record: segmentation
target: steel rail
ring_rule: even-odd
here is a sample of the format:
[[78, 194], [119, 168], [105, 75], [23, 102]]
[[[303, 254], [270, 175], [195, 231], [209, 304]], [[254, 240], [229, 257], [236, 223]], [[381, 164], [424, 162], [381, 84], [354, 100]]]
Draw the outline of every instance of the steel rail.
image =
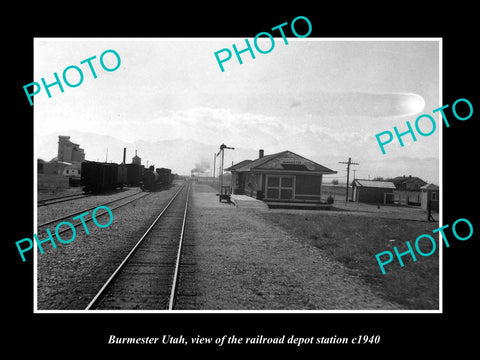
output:
[[[138, 194], [143, 193], [143, 191], [140, 191], [135, 193], [124, 197], [110, 201], [106, 203], [98, 205], [78, 211], [50, 221], [37, 225], [38, 228], [48, 225], [52, 223], [60, 221], [74, 216], [82, 213], [96, 208], [96, 207], [103, 206], [134, 196]], [[140, 197], [138, 198], [143, 198], [144, 196]]]
[[[150, 194], [145, 194], [145, 195], [128, 201], [128, 202], [119, 205], [110, 209], [112, 211], [124, 206], [130, 203], [141, 199], [144, 197], [148, 196]], [[75, 228], [83, 224], [93, 220], [93, 216], [92, 216], [77, 224], [72, 224], [74, 228]], [[57, 232], [57, 230], [55, 233], [57, 236], [71, 230], [71, 228], [67, 228], [65, 229]], [[101, 213], [96, 215], [95, 218], [97, 218], [104, 215], [108, 213], [108, 211], [105, 211]]]
[[[74, 194], [58, 197], [50, 198], [39, 200], [37, 200], [37, 205], [38, 207], [50, 205], [67, 201], [79, 199], [90, 196], [82, 193], [77, 193], [79, 194]], [[54, 200], [60, 200], [58, 201], [52, 201]]]
[[169, 306], [168, 310], [173, 310], [175, 300], [177, 283], [178, 279], [178, 273], [180, 265], [182, 249], [185, 230], [189, 198], [190, 191], [191, 185], [189, 185], [185, 204], [185, 208], [184, 213], [180, 238], [174, 274], [170, 296], [169, 302]]
[[155, 219], [135, 245], [120, 264], [110, 276], [94, 297], [87, 306], [84, 310], [90, 310], [98, 305], [102, 297], [111, 285], [116, 278], [120, 273], [131, 258], [138, 248], [154, 227], [165, 212], [170, 206], [178, 195], [184, 188], [186, 184], [183, 184], [178, 191], [174, 194], [170, 200], [160, 213]]

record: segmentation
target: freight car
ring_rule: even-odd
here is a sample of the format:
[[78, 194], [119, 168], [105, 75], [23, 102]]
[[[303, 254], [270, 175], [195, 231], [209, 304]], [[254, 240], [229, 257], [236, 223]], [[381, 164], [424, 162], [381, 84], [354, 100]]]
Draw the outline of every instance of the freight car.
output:
[[158, 168], [154, 170], [154, 166], [151, 166], [143, 173], [141, 185], [142, 190], [153, 191], [159, 190], [167, 187], [171, 185], [173, 178], [172, 174], [170, 169], [162, 168]]
[[160, 179], [160, 182], [163, 187], [166, 187], [171, 185], [173, 180], [173, 177], [171, 173], [171, 169], [165, 168], [157, 168], [156, 171], [159, 175]]
[[123, 164], [118, 165], [117, 170], [117, 187], [122, 189], [127, 183], [128, 169], [125, 163], [121, 163]]
[[126, 185], [135, 187], [140, 186], [143, 174], [145, 170], [143, 165], [141, 165], [132, 163], [130, 164], [126, 164], [127, 170], [127, 178]]
[[103, 191], [113, 190], [117, 188], [122, 188], [126, 182], [127, 172], [127, 167], [124, 165], [119, 165], [115, 163], [105, 163], [90, 161], [83, 161], [81, 167], [81, 174], [80, 185], [82, 186], [85, 193], [99, 193]]

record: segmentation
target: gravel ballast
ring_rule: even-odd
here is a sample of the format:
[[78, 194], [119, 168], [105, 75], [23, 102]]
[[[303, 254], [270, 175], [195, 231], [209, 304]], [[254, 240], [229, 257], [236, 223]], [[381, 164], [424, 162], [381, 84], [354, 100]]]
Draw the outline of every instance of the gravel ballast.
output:
[[[180, 310], [374, 310], [403, 309], [398, 304], [390, 303], [372, 292], [360, 279], [348, 273], [342, 264], [328, 259], [320, 249], [302, 242], [278, 227], [263, 220], [254, 209], [219, 202], [214, 190], [206, 184], [192, 183], [191, 199], [187, 221], [183, 269], [185, 273], [180, 275], [179, 298], [176, 308]], [[37, 254], [37, 310], [83, 310], [179, 187], [178, 183], [169, 190], [157, 192], [114, 211], [114, 221], [108, 228], [99, 228], [89, 223], [89, 235], [79, 226], [75, 240], [68, 244], [58, 244], [56, 249], [45, 243], [45, 254]], [[69, 206], [63, 203], [51, 206]], [[54, 212], [63, 212], [58, 208]]]
[[[99, 228], [91, 222], [87, 223], [89, 234], [87, 235], [82, 226], [78, 227], [75, 239], [69, 244], [57, 243], [57, 248], [52, 248], [49, 242], [44, 244], [45, 254], [40, 254], [37, 250], [37, 309], [42, 310], [83, 310], [92, 299], [104, 283], [133, 247], [179, 187], [178, 183], [169, 189], [159, 192], [154, 192], [145, 197], [113, 211], [113, 221], [111, 225], [105, 228]], [[72, 206], [65, 203], [61, 203], [51, 206], [57, 208], [49, 212], [61, 212], [60, 206], [65, 207], [64, 212], [68, 213], [72, 212]], [[100, 195], [95, 199], [100, 203], [105, 202], [105, 195]], [[91, 197], [89, 201], [94, 205], [95, 197]], [[46, 238], [45, 234], [38, 235], [40, 239]]]

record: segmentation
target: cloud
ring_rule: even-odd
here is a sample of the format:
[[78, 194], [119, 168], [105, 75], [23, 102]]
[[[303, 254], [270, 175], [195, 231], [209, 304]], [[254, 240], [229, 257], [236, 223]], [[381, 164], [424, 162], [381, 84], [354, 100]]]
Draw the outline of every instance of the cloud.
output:
[[146, 140], [178, 139], [198, 141], [202, 143], [216, 146], [222, 143], [238, 148], [248, 148], [252, 149], [264, 148], [268, 153], [287, 150], [309, 153], [325, 152], [330, 154], [352, 150], [359, 151], [364, 151], [368, 148], [372, 152], [376, 150], [374, 139], [368, 130], [359, 128], [354, 131], [346, 131], [340, 127], [331, 127], [316, 123], [300, 123], [293, 117], [284, 117], [248, 112], [237, 112], [231, 109], [203, 107], [175, 111], [171, 110], [158, 113], [154, 121], [147, 122], [143, 126], [139, 123], [132, 125], [142, 131]]
[[[236, 143], [231, 146], [240, 146], [247, 147], [252, 144], [267, 142], [272, 142], [276, 143], [284, 131], [284, 126], [281, 120], [275, 116], [269, 116], [261, 114], [241, 112], [236, 112], [230, 109], [220, 108], [199, 107], [186, 110], [171, 111], [165, 112], [155, 117], [155, 121], [146, 124], [151, 134], [163, 138], [195, 139], [204, 143], [213, 144], [227, 143], [227, 141]], [[161, 129], [161, 131], [155, 131], [154, 128]]]
[[301, 101], [300, 101], [297, 99], [291, 99], [290, 104], [290, 108], [292, 108], [297, 107], [301, 105]]
[[424, 99], [420, 95], [409, 93], [375, 93], [353, 92], [325, 93], [325, 92], [318, 95], [315, 100], [319, 114], [330, 116], [357, 116], [380, 117], [387, 117], [406, 116], [418, 113], [423, 110], [425, 103]]

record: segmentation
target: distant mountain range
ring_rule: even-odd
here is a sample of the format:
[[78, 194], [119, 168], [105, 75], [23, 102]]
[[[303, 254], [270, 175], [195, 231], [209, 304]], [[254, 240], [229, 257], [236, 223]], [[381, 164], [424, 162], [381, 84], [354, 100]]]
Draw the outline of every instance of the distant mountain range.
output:
[[[86, 160], [97, 161], [105, 161], [119, 163], [123, 162], [123, 148], [127, 148], [126, 163], [130, 163], [137, 149], [137, 154], [142, 160], [142, 165], [155, 165], [155, 167], [164, 167], [172, 169], [172, 172], [189, 176], [190, 171], [194, 169], [198, 172], [210, 173], [213, 166], [214, 153], [219, 152], [219, 145], [204, 144], [194, 140], [184, 140], [180, 139], [170, 140], [161, 140], [153, 142], [141, 140], [133, 142], [126, 142], [111, 136], [73, 130], [59, 133], [52, 133], [47, 135], [37, 136], [37, 158], [49, 161], [57, 155], [58, 149], [58, 135], [70, 136], [70, 141], [80, 145], [84, 150]], [[258, 155], [258, 149], [237, 149], [233, 151], [225, 149], [225, 168], [231, 165], [232, 161], [236, 163], [246, 159], [256, 159]], [[217, 157], [217, 170], [219, 165]]]
[[[181, 139], [150, 141], [139, 140], [134, 142], [126, 142], [111, 136], [73, 130], [37, 136], [37, 157], [49, 161], [57, 155], [58, 149], [58, 135], [70, 136], [71, 141], [78, 144], [85, 150], [86, 160], [103, 161], [107, 158], [108, 162], [122, 163], [123, 157], [123, 148], [127, 147], [126, 162], [130, 164], [136, 150], [144, 165], [152, 165], [169, 168], [175, 173], [189, 176], [192, 169], [210, 176], [213, 166], [213, 157], [219, 150], [219, 145], [206, 144], [195, 140], [185, 140]], [[407, 157], [399, 157], [386, 161], [382, 158], [366, 162], [361, 161], [361, 166], [352, 167], [349, 179], [353, 179], [353, 170], [357, 170], [355, 178], [364, 179], [379, 176], [386, 178], [407, 174], [419, 177], [428, 182], [438, 183], [438, 168], [439, 160], [435, 158], [414, 159]], [[346, 166], [338, 162], [346, 160], [351, 153], [339, 154], [326, 150], [322, 147], [318, 153], [324, 157], [319, 159], [311, 154], [298, 153], [338, 172], [338, 174], [328, 176], [324, 178], [324, 182], [328, 183], [333, 179], [337, 178], [341, 184], [346, 182]], [[235, 150], [225, 150], [225, 168], [246, 159], [254, 160], [258, 158], [258, 149], [252, 148], [235, 148]], [[219, 158], [217, 158], [216, 166], [218, 175]], [[267, 147], [265, 155], [271, 153]], [[360, 160], [354, 156], [353, 161]]]

